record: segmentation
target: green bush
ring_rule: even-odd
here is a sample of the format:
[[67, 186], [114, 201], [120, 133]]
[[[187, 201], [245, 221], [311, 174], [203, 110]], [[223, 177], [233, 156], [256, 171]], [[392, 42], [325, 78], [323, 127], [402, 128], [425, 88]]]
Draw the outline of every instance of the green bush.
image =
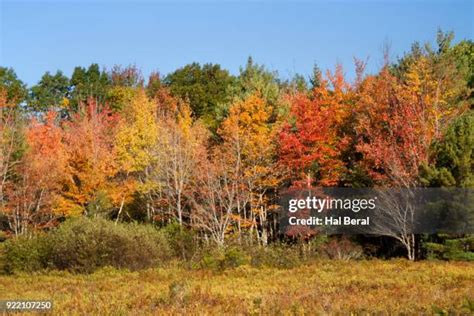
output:
[[443, 258], [449, 260], [461, 260], [474, 261], [474, 236], [470, 236], [463, 238], [449, 239], [445, 240], [445, 247], [446, 251], [443, 255]]
[[198, 260], [198, 263], [193, 266], [198, 268], [214, 270], [218, 271], [223, 270], [230, 268], [234, 268], [250, 263], [250, 256], [246, 253], [242, 247], [234, 246], [221, 247], [223, 248], [207, 247], [203, 248]]
[[197, 250], [197, 244], [194, 231], [181, 226], [176, 222], [169, 224], [162, 229], [175, 256], [184, 260], [188, 260], [192, 258], [195, 254]]
[[224, 253], [224, 257], [220, 265], [224, 268], [235, 268], [249, 263], [250, 262], [249, 257], [243, 250], [243, 249], [236, 247], [230, 247], [226, 249]]
[[453, 236], [445, 235], [439, 235], [436, 237], [440, 240], [437, 242], [425, 242], [423, 245], [426, 250], [428, 259], [455, 260], [459, 260], [474, 261], [474, 235], [470, 235], [461, 238]]
[[7, 238], [7, 234], [3, 231], [0, 230], [0, 243], [5, 241]]
[[8, 240], [4, 243], [3, 250], [3, 266], [2, 270], [8, 273], [12, 273], [16, 271], [31, 272], [37, 271], [49, 267], [48, 259], [51, 252], [51, 245], [48, 241], [46, 235], [36, 235], [30, 238], [26, 237], [21, 237], [14, 239]]
[[427, 258], [430, 259], [441, 259], [446, 251], [445, 246], [441, 244], [432, 242], [426, 242], [424, 245], [425, 249], [426, 247], [427, 254]]
[[203, 269], [216, 270], [216, 271], [221, 269], [221, 263], [224, 259], [224, 250], [222, 249], [217, 248], [213, 250], [203, 250], [199, 257], [200, 257], [198, 263], [193, 265], [195, 267]]
[[259, 247], [255, 248], [251, 255], [251, 265], [257, 267], [265, 266], [269, 267], [282, 268], [292, 268], [297, 266], [301, 264], [302, 262], [299, 251], [296, 247], [286, 246], [281, 244], [277, 244], [264, 247]]
[[261, 266], [280, 268], [284, 269], [291, 268], [301, 265], [304, 261], [301, 256], [299, 247], [295, 246], [289, 246], [282, 244], [277, 244], [269, 245], [265, 247], [257, 245], [242, 245], [234, 244], [222, 248], [208, 247], [203, 248], [197, 257], [197, 261], [192, 265], [196, 268], [215, 270], [218, 271], [249, 264], [255, 267], [263, 267]]
[[132, 224], [118, 224], [102, 219], [77, 218], [66, 222], [54, 231], [46, 235], [29, 238], [19, 238], [8, 241], [5, 250], [6, 271], [10, 273], [17, 271], [35, 271], [47, 268], [80, 272], [92, 272], [102, 267], [109, 266], [117, 268], [124, 268], [135, 270], [156, 266], [170, 258], [171, 252], [164, 234], [151, 226]]

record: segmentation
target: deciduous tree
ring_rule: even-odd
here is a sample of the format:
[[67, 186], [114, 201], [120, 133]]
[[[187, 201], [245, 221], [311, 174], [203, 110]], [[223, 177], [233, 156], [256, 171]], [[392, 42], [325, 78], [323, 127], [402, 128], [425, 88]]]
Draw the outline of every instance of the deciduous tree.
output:
[[87, 213], [86, 207], [96, 197], [96, 193], [100, 191], [108, 192], [110, 181], [117, 172], [116, 153], [114, 142], [118, 118], [106, 107], [100, 107], [92, 98], [87, 104], [82, 104], [81, 110], [73, 115], [70, 121], [64, 124], [65, 142], [68, 158], [66, 171], [67, 177], [62, 194], [55, 207], [56, 211], [60, 212], [66, 215], [76, 215]]
[[[310, 186], [316, 184], [326, 186], [337, 185], [345, 169], [339, 153], [348, 145], [348, 139], [340, 133], [340, 126], [350, 111], [350, 106], [346, 101], [346, 96], [349, 92], [350, 88], [343, 78], [342, 68], [338, 67], [333, 75], [328, 73], [329, 81], [320, 77], [320, 85], [315, 87], [311, 96], [299, 93], [295, 95], [288, 96], [290, 105], [290, 115], [283, 124], [280, 132], [279, 149], [280, 162], [292, 170], [291, 179], [294, 185], [305, 185]], [[332, 84], [332, 90], [328, 86]]]
[[202, 171], [198, 169], [198, 162], [201, 157], [206, 155], [205, 147], [207, 139], [207, 132], [204, 127], [198, 122], [193, 121], [190, 108], [187, 104], [181, 102], [178, 106], [178, 112], [173, 114], [167, 111], [170, 115], [164, 115], [160, 117], [158, 124], [159, 131], [158, 136], [158, 142], [154, 152], [156, 158], [158, 163], [152, 173], [153, 180], [161, 185], [159, 193], [166, 201], [167, 213], [176, 219], [179, 225], [183, 225], [186, 218], [190, 218], [189, 210], [190, 206], [190, 200], [186, 198], [192, 195], [192, 191], [199, 188], [195, 186], [196, 175]]
[[11, 228], [16, 235], [25, 234], [32, 230], [50, 225], [57, 219], [57, 215], [53, 211], [53, 206], [60, 192], [65, 179], [67, 158], [63, 140], [63, 131], [58, 125], [56, 112], [50, 111], [45, 116], [43, 123], [33, 119], [26, 131], [27, 148], [20, 163], [15, 167], [16, 177], [14, 181], [10, 182], [8, 190], [8, 216]]
[[[225, 162], [230, 174], [239, 185], [236, 188], [236, 207], [238, 228], [240, 233], [242, 224], [257, 233], [258, 240], [266, 245], [269, 230], [268, 219], [273, 207], [271, 194], [275, 194], [276, 189], [282, 180], [282, 175], [276, 163], [276, 148], [275, 144], [276, 136], [271, 121], [271, 117], [273, 110], [272, 106], [265, 102], [258, 92], [240, 101], [236, 101], [230, 108], [228, 117], [223, 122], [218, 131], [223, 140], [219, 150], [226, 156]], [[261, 229], [257, 230], [257, 221]]]
[[13, 178], [16, 166], [20, 163], [22, 155], [24, 151], [24, 135], [23, 126], [18, 106], [17, 107], [16, 101], [9, 98], [7, 90], [0, 87], [0, 203], [1, 211], [4, 212], [8, 201], [7, 187], [10, 185]]

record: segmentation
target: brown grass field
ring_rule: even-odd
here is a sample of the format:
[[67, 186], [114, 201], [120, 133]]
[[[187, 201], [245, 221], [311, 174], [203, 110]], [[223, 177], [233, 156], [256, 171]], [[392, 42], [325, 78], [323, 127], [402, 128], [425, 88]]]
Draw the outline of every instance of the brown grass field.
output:
[[29, 275], [0, 276], [0, 299], [51, 299], [54, 305], [52, 315], [147, 315], [180, 314], [218, 315], [227, 314], [262, 315], [298, 315], [355, 313], [410, 314], [471, 314], [474, 297], [474, 263], [429, 261], [413, 262], [402, 260], [328, 261], [324, 260], [291, 269], [257, 268], [245, 266], [220, 272], [201, 270], [191, 270], [175, 267], [161, 268], [132, 272], [106, 268], [89, 275], [81, 275], [64, 272], [52, 272]]

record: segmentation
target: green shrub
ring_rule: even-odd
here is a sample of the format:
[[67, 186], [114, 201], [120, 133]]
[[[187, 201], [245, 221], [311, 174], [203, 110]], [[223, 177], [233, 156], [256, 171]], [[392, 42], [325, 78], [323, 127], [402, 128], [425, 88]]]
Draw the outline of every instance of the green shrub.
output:
[[426, 242], [424, 245], [425, 249], [426, 247], [427, 257], [429, 259], [440, 259], [443, 257], [443, 253], [446, 252], [445, 246], [441, 244], [432, 242]]
[[197, 244], [194, 231], [179, 225], [177, 222], [172, 222], [174, 223], [169, 224], [162, 229], [175, 256], [184, 260], [188, 260], [192, 258], [195, 254], [197, 250]]
[[164, 234], [151, 226], [132, 224], [118, 224], [102, 219], [79, 218], [67, 221], [54, 231], [48, 234], [31, 238], [19, 238], [8, 241], [5, 250], [6, 271], [10, 273], [17, 271], [35, 271], [47, 268], [80, 272], [92, 272], [102, 267], [108, 266], [133, 270], [156, 266], [167, 260], [171, 257], [171, 252]]
[[463, 238], [449, 239], [445, 240], [445, 247], [446, 251], [443, 255], [443, 258], [449, 260], [461, 260], [474, 261], [474, 236], [470, 236]]
[[301, 265], [303, 261], [300, 254], [300, 248], [293, 246], [289, 246], [282, 244], [275, 244], [264, 247], [257, 245], [243, 245], [233, 244], [222, 248], [210, 247], [203, 247], [195, 259], [195, 262], [192, 266], [196, 268], [207, 269], [218, 271], [249, 264], [255, 267], [261, 267], [292, 268]]
[[243, 249], [236, 247], [230, 247], [226, 248], [224, 253], [224, 257], [221, 263], [221, 267], [226, 268], [235, 268], [249, 263], [250, 262], [249, 257], [243, 250]]
[[2, 270], [8, 273], [12, 273], [16, 271], [32, 272], [47, 268], [49, 264], [48, 260], [51, 252], [51, 245], [48, 241], [46, 235], [36, 235], [30, 238], [26, 237], [21, 237], [14, 239], [7, 240], [4, 244], [3, 249], [3, 266]]
[[219, 249], [215, 249], [214, 251], [204, 251], [197, 265], [195, 264], [194, 266], [202, 269], [206, 269], [213, 270], [217, 271], [221, 269], [221, 263], [224, 259], [224, 254], [223, 250]]
[[51, 260], [55, 268], [83, 272], [91, 272], [100, 267], [109, 266], [134, 270], [155, 266], [169, 258], [171, 254], [165, 236], [154, 228], [150, 226], [134, 224], [117, 224], [101, 219], [92, 220], [83, 218], [67, 222], [59, 227], [52, 237], [53, 246], [51, 256]]
[[7, 236], [6, 232], [0, 230], [0, 243], [4, 242], [7, 238]]
[[282, 244], [277, 244], [264, 247], [259, 247], [255, 248], [251, 255], [251, 265], [257, 267], [265, 266], [269, 267], [282, 268], [292, 268], [298, 266], [302, 263], [300, 256], [299, 251], [296, 247], [286, 246]]
[[212, 247], [205, 247], [200, 255], [200, 257], [197, 266], [196, 264], [193, 266], [203, 269], [208, 269], [217, 271], [224, 270], [230, 268], [234, 268], [250, 263], [250, 256], [245, 252], [243, 248], [236, 246], [228, 246], [226, 247], [218, 248]]
[[426, 250], [427, 255], [428, 259], [456, 260], [474, 261], [474, 235], [469, 235], [465, 237], [460, 238], [455, 236], [445, 235], [440, 234], [436, 237], [440, 240], [437, 242], [425, 242], [423, 245]]

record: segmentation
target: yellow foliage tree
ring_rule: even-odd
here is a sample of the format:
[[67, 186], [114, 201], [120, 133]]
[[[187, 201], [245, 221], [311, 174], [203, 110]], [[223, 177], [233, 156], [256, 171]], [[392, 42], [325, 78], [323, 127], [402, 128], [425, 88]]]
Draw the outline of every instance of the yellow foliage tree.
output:
[[144, 91], [140, 89], [135, 94], [130, 103], [125, 106], [122, 113], [122, 121], [116, 139], [117, 158], [123, 170], [128, 173], [139, 172], [143, 172], [153, 161], [152, 149], [154, 148], [157, 142], [157, 129], [155, 116], [156, 114], [156, 104], [149, 100]]
[[[226, 161], [233, 177], [237, 178], [239, 184], [237, 190], [237, 221], [239, 232], [243, 226], [250, 225], [251, 230], [256, 232], [259, 240], [263, 243], [267, 242], [267, 223], [269, 212], [273, 207], [268, 197], [269, 191], [274, 190], [280, 184], [282, 177], [275, 162], [275, 133], [270, 122], [273, 109], [259, 94], [253, 94], [243, 100], [236, 101], [230, 108], [229, 115], [223, 122], [218, 132], [224, 141], [217, 150], [220, 155], [226, 156]], [[257, 220], [264, 228], [258, 231], [256, 227]]]
[[[155, 160], [154, 153], [157, 143], [157, 138], [158, 132], [156, 120], [156, 103], [152, 102], [147, 96], [144, 90], [140, 88], [134, 92], [129, 102], [124, 105], [122, 112], [122, 117], [119, 130], [116, 137], [115, 144], [120, 173], [116, 178], [117, 187], [114, 193], [114, 200], [119, 203], [118, 220], [123, 208], [125, 202], [132, 197], [133, 193], [137, 192], [145, 196], [149, 195], [150, 191], [155, 187], [149, 176]], [[151, 206], [147, 204], [147, 210]]]

